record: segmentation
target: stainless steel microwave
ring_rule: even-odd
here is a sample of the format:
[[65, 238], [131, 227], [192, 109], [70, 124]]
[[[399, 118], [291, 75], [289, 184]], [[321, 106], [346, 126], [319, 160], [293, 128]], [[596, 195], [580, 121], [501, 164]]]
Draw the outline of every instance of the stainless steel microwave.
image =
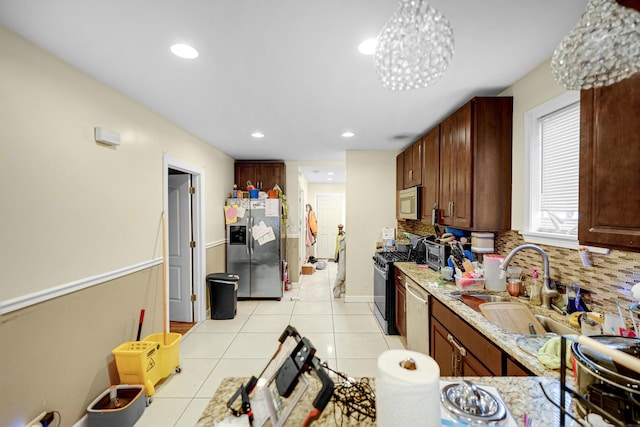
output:
[[416, 186], [406, 189], [398, 191], [398, 219], [415, 220], [421, 220], [421, 186]]

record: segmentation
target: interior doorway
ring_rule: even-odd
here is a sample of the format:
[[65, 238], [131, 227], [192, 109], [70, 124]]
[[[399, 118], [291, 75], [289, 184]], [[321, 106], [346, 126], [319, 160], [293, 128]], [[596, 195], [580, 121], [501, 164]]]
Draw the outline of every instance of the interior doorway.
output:
[[167, 279], [166, 288], [166, 330], [170, 330], [170, 321], [190, 323], [202, 321], [206, 318], [205, 260], [204, 221], [204, 170], [168, 156], [164, 156], [164, 210], [167, 219], [166, 224], [167, 256], [166, 275]]
[[345, 199], [343, 194], [316, 194], [316, 200], [318, 227], [318, 232], [316, 246], [316, 257], [320, 258], [335, 259], [336, 239], [339, 224], [344, 224]]
[[191, 174], [169, 168], [168, 173], [168, 209], [166, 213], [168, 238], [167, 243], [169, 294], [169, 320], [173, 322], [194, 322], [192, 295], [195, 295], [193, 289], [193, 249], [192, 244], [193, 240], [192, 219], [192, 178]]

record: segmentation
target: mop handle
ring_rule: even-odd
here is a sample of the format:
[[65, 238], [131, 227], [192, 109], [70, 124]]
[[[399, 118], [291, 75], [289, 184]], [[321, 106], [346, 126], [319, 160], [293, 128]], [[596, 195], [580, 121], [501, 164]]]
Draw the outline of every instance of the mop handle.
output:
[[136, 341], [140, 341], [141, 333], [141, 331], [144, 319], [145, 309], [141, 309], [140, 313], [139, 324], [138, 328], [137, 337]]

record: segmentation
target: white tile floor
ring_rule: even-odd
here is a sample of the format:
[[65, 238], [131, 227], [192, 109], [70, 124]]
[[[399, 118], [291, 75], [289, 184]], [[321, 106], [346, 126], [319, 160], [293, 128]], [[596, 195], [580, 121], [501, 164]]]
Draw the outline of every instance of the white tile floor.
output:
[[375, 376], [377, 356], [385, 350], [404, 347], [397, 336], [388, 336], [383, 334], [372, 312], [372, 303], [345, 303], [344, 298], [333, 299], [331, 290], [334, 284], [337, 265], [329, 261], [326, 270], [318, 270], [312, 275], [301, 276], [300, 284], [294, 284], [292, 291], [286, 292], [282, 301], [256, 300], [238, 302], [238, 312], [233, 320], [207, 320], [197, 325], [183, 337], [180, 346], [180, 361], [182, 372], [171, 376], [157, 384], [152, 404], [147, 408], [135, 427], [160, 426], [194, 426], [223, 378], [231, 376], [247, 377], [259, 374], [277, 348], [278, 338], [288, 324], [293, 325], [301, 335], [308, 337], [317, 349], [317, 355], [332, 368], [354, 377]]

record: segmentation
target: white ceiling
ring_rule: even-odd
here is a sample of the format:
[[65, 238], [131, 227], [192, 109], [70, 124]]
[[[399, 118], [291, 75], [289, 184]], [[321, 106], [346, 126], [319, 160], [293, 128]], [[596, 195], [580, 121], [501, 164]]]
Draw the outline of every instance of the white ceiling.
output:
[[[448, 70], [436, 85], [419, 90], [395, 92], [382, 88], [375, 73], [372, 57], [360, 54], [356, 48], [363, 39], [375, 37], [396, 9], [399, 0], [4, 0], [0, 0], [0, 23], [57, 56], [177, 124], [236, 159], [272, 159], [321, 162], [344, 160], [346, 150], [401, 150], [474, 95], [496, 95], [550, 57], [557, 44], [578, 20], [588, 0], [433, 0], [429, 3], [448, 18], [454, 30], [455, 54]], [[191, 62], [171, 55], [169, 46], [178, 42], [192, 44], [201, 55]], [[249, 135], [258, 129], [267, 136], [257, 141]], [[357, 134], [348, 140], [340, 136], [347, 129]]]

